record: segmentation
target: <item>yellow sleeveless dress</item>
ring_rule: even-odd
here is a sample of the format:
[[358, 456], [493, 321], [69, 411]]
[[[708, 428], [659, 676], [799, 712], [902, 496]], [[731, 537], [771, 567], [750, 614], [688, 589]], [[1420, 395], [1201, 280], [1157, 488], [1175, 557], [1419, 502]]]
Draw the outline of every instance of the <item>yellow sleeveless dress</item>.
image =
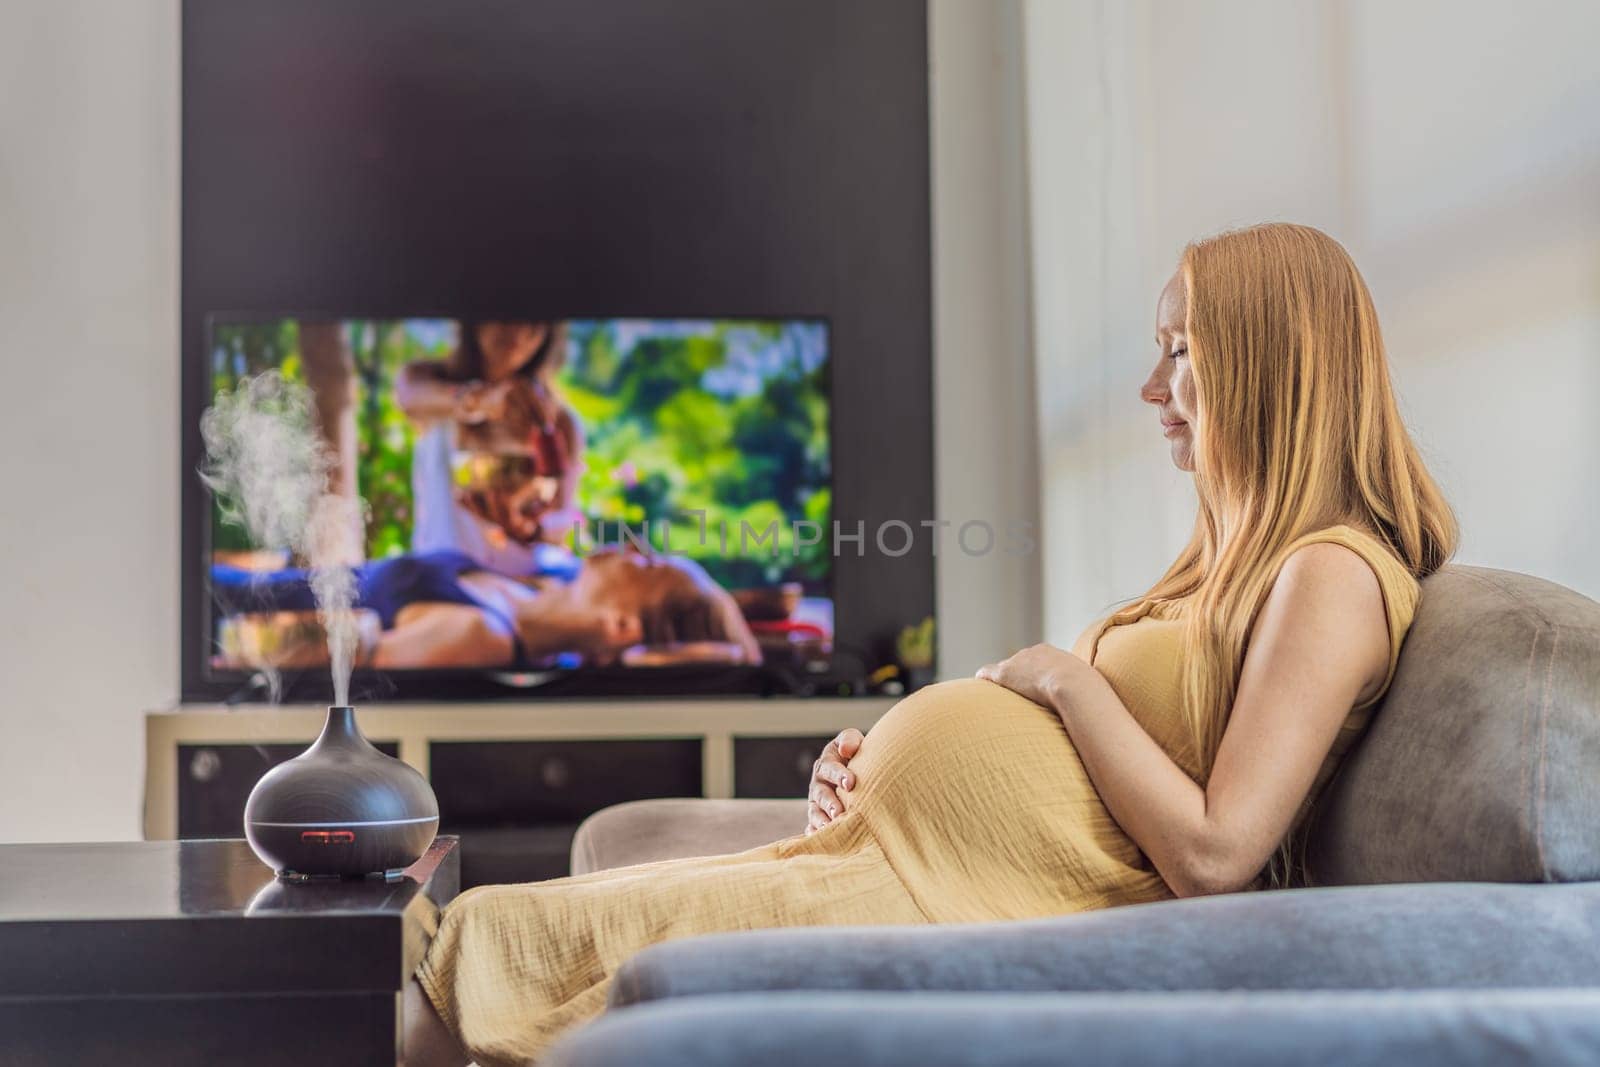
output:
[[[431, 1002], [481, 1067], [534, 1062], [555, 1036], [603, 1012], [612, 975], [626, 959], [649, 944], [703, 933], [804, 925], [941, 923], [1042, 917], [1170, 897], [1170, 890], [1104, 807], [1056, 713], [989, 682], [971, 679], [930, 685], [896, 704], [871, 727], [850, 766], [860, 785], [840, 794], [846, 812], [820, 830], [728, 855], [664, 860], [539, 882], [469, 889], [446, 908], [417, 976]], [[1180, 617], [1162, 608], [1132, 623], [1110, 627], [1104, 618], [1084, 631], [1073, 650], [1101, 670], [1135, 718], [1192, 776], [1195, 769], [1178, 710]], [[1418, 584], [1386, 546], [1352, 527], [1335, 526], [1306, 535], [1284, 550], [1317, 540], [1345, 544], [1370, 562], [1384, 591], [1391, 637], [1390, 678], [1419, 596]], [[1390, 681], [1353, 711], [1313, 790], [1320, 790]]]

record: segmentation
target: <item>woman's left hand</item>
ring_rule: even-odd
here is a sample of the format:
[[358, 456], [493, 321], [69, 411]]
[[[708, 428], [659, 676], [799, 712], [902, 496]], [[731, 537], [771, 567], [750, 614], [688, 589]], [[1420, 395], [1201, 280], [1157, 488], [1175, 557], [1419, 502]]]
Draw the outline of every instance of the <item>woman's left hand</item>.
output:
[[1071, 652], [1043, 643], [1027, 647], [998, 663], [982, 666], [976, 673], [976, 677], [994, 682], [1052, 710], [1071, 675], [1081, 669], [1094, 669]]

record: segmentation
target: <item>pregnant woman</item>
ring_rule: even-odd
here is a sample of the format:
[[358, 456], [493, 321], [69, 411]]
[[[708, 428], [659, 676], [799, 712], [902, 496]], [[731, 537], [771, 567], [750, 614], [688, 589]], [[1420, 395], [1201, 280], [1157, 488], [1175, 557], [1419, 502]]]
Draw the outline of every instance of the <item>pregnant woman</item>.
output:
[[1191, 244], [1158, 301], [1157, 362], [1140, 393], [1157, 411], [1176, 466], [1194, 474], [1199, 506], [1192, 539], [1149, 592], [1086, 629], [1071, 651], [1036, 645], [965, 680], [926, 687], [895, 705], [863, 736], [848, 730], [818, 760], [804, 832], [736, 854], [658, 861], [533, 884], [473, 888], [450, 905], [407, 996], [407, 1064], [476, 1062], [484, 1067], [534, 1061], [557, 1034], [602, 1012], [611, 976], [627, 958], [650, 943], [708, 932], [797, 925], [942, 923], [1040, 917], [1171, 897], [1244, 890], [1294, 881], [1301, 820], [1388, 686], [1425, 577], [1454, 553], [1456, 521], [1402, 425], [1367, 287], [1342, 247], [1314, 228], [1272, 223]]

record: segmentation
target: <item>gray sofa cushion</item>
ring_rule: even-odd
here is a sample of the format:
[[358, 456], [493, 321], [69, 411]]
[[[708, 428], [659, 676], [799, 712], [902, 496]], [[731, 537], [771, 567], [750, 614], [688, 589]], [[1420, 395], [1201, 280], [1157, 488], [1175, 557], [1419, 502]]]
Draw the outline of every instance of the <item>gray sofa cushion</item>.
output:
[[1600, 991], [1592, 990], [1104, 994], [830, 993], [726, 994], [636, 1007], [606, 1016], [557, 1040], [539, 1062], [547, 1067], [745, 1067], [813, 1067], [818, 1063], [1014, 1067], [1071, 1064], [1272, 1067], [1337, 1063], [1349, 1067], [1496, 1067], [1508, 1063], [1589, 1065], [1600, 1061]]
[[1390, 989], [1565, 986], [1600, 986], [1600, 883], [1557, 885], [1433, 883], [1401, 886], [1342, 887], [1243, 893], [1160, 902], [1043, 919], [919, 926], [793, 928], [699, 935], [647, 946], [622, 965], [609, 992], [610, 1006], [726, 992], [798, 990], [1085, 991], [1095, 990]]
[[1423, 581], [1420, 606], [1403, 646], [1393, 683], [1367, 731], [1320, 800], [1308, 826], [1307, 865], [1312, 885], [1471, 880], [1539, 882], [1600, 879], [1600, 604], [1560, 585], [1524, 574], [1451, 564]]

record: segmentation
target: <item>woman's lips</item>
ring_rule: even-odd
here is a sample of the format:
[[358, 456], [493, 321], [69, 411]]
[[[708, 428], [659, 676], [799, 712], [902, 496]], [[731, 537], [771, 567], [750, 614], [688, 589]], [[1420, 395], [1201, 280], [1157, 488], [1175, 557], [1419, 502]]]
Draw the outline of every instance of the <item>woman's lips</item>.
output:
[[1187, 424], [1182, 420], [1174, 422], [1162, 422], [1164, 436], [1169, 437], [1184, 427]]

